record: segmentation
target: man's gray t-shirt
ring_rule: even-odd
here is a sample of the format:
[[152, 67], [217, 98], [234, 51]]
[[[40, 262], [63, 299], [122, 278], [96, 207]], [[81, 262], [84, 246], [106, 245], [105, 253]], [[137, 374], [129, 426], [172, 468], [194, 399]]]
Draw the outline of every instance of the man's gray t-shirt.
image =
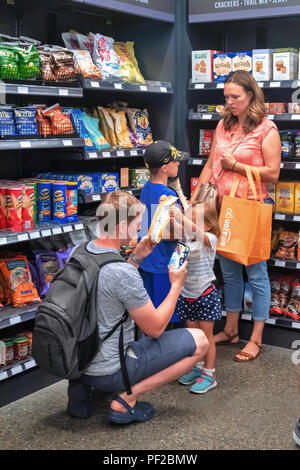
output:
[[[149, 297], [144, 287], [142, 279], [137, 269], [129, 263], [117, 263], [105, 265], [100, 271], [98, 283], [98, 324], [100, 339], [101, 341], [121, 319], [125, 311], [135, 309], [143, 306], [149, 301]], [[84, 372], [86, 375], [103, 376], [113, 374], [121, 369], [119, 354], [119, 343], [120, 327], [113, 334], [113, 335], [101, 344], [99, 351]], [[130, 316], [123, 325], [124, 337], [124, 351], [126, 351], [129, 345], [134, 339], [134, 323]], [[87, 246], [88, 251], [99, 254], [109, 252], [118, 253], [117, 250], [110, 248], [103, 248], [90, 241]]]

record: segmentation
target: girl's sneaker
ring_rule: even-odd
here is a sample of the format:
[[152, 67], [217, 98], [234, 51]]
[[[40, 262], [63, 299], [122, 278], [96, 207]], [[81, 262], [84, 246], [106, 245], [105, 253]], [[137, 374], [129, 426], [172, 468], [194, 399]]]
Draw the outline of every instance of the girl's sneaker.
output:
[[188, 385], [192, 384], [197, 381], [198, 378], [201, 377], [202, 371], [203, 370], [197, 367], [194, 367], [191, 371], [181, 377], [180, 376], [179, 383], [180, 383], [184, 385]]
[[203, 394], [216, 387], [217, 385], [216, 378], [212, 376], [210, 376], [202, 372], [202, 373], [199, 379], [194, 383], [190, 389], [190, 392], [194, 393]]

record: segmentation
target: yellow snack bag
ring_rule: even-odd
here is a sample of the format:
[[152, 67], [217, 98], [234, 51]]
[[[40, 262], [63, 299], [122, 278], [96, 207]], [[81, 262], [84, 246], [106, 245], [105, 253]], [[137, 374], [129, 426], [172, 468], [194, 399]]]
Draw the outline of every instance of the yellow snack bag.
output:
[[135, 81], [139, 83], [145, 83], [145, 81], [140, 71], [137, 60], [135, 56], [134, 49], [134, 42], [127, 41], [126, 44], [126, 49], [132, 61], [134, 67], [134, 71]]
[[125, 112], [121, 111], [115, 111], [111, 113], [112, 121], [113, 119], [114, 123], [116, 140], [118, 145], [125, 148], [133, 148], [132, 142], [131, 142], [126, 119]]
[[111, 146], [116, 146], [118, 145], [117, 140], [115, 133], [115, 129], [114, 122], [110, 113], [115, 111], [111, 109], [98, 106], [97, 108], [100, 119], [100, 123], [101, 131], [103, 127], [103, 132], [106, 138], [110, 143]]
[[276, 212], [287, 213], [294, 213], [295, 207], [294, 201], [295, 197], [295, 182], [283, 182], [281, 181], [276, 184]]
[[170, 209], [172, 205], [174, 205], [178, 198], [174, 196], [169, 196], [162, 200], [159, 204], [158, 208], [156, 210], [153, 218], [148, 232], [153, 242], [158, 243], [161, 241], [163, 233], [167, 226], [170, 220]]
[[126, 48], [126, 43], [120, 42], [114, 42], [113, 46], [120, 66], [122, 76], [122, 80], [125, 82], [134, 82], [135, 80], [135, 74], [134, 65], [131, 58], [128, 53], [127, 49]]
[[300, 182], [296, 182], [298, 183], [295, 183], [295, 214], [300, 214]]

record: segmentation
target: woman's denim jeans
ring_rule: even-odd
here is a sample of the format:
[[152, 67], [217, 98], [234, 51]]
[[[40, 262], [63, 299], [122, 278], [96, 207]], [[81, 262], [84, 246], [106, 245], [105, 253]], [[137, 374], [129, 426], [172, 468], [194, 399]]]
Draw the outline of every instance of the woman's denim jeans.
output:
[[[248, 266], [245, 266], [248, 277], [248, 281], [252, 287], [253, 293], [253, 310], [252, 314], [255, 321], [264, 321], [269, 318], [269, 314], [271, 294], [270, 283], [267, 269], [267, 265], [265, 261]], [[219, 254], [218, 257], [224, 281], [224, 287], [225, 307], [227, 312], [240, 312], [242, 308], [242, 304], [244, 291], [243, 268], [242, 264], [236, 262], [226, 258]]]

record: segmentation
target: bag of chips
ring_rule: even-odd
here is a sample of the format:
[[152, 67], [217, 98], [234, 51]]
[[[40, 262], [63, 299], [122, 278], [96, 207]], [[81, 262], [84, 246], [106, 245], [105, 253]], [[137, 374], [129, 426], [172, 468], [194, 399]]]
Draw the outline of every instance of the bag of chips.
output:
[[298, 240], [298, 233], [283, 231], [279, 233], [279, 235], [278, 240], [275, 252], [275, 257], [278, 258], [285, 259], [289, 259], [293, 260], [296, 259], [296, 251]]
[[97, 67], [101, 70], [102, 80], [122, 80], [122, 73], [118, 61], [117, 56], [115, 52], [113, 47], [114, 39], [102, 35], [98, 33], [94, 35], [91, 32], [91, 36], [94, 41], [93, 60]]
[[40, 76], [39, 57], [38, 51], [34, 45], [30, 45], [17, 47], [14, 49], [16, 54], [18, 57], [18, 78], [23, 79], [32, 79]]
[[88, 78], [92, 80], [101, 80], [101, 72], [99, 68], [93, 63], [90, 53], [86, 50], [77, 50], [75, 51], [74, 52], [74, 57], [78, 67], [78, 72], [82, 74], [85, 78]]
[[55, 252], [39, 251], [34, 251], [35, 257], [35, 263], [37, 271], [39, 278], [40, 288], [39, 293], [42, 297], [47, 293], [51, 282], [53, 278], [56, 273], [60, 268], [60, 266]]
[[70, 50], [76, 50], [80, 49], [79, 44], [77, 37], [77, 33], [68, 32], [64, 32], [63, 34], [62, 32], [62, 39], [64, 43], [66, 48]]
[[292, 289], [292, 293], [287, 305], [283, 310], [283, 314], [284, 312], [287, 316], [288, 315], [292, 314], [294, 319], [297, 321], [300, 320], [300, 283], [298, 279], [297, 279], [293, 281]]
[[0, 43], [0, 79], [18, 79], [18, 58], [14, 51], [8, 47], [6, 47], [6, 43]]
[[48, 108], [42, 112], [43, 116], [51, 119], [52, 133], [56, 135], [73, 134], [74, 130], [71, 122], [69, 116], [63, 113], [58, 103]]
[[38, 52], [39, 52], [40, 67], [40, 71], [42, 76], [42, 79], [46, 81], [55, 81], [55, 76], [52, 70], [51, 63], [51, 54], [49, 50], [41, 49], [39, 48]]
[[65, 49], [61, 50], [57, 49], [58, 50], [51, 50], [51, 66], [52, 72], [54, 76], [57, 81], [71, 80], [75, 78], [75, 74], [76, 72], [74, 56], [73, 52]]
[[131, 142], [129, 133], [128, 131], [126, 117], [124, 111], [113, 111], [112, 109], [111, 116], [114, 123], [115, 134], [117, 142], [117, 146], [118, 145], [125, 148], [133, 148], [133, 146]]
[[122, 75], [122, 79], [124, 82], [128, 82], [145, 83], [145, 81], [139, 70], [137, 61], [135, 57], [134, 50], [134, 42], [114, 42], [113, 48], [116, 53], [117, 57], [120, 67]]
[[86, 50], [90, 53], [91, 57], [93, 57], [94, 43], [94, 39], [90, 35], [86, 36], [81, 34], [76, 33], [76, 37], [78, 42], [79, 48], [81, 50]]
[[153, 141], [151, 129], [149, 121], [148, 113], [146, 109], [142, 110], [138, 109], [127, 108], [126, 112], [130, 125], [131, 130], [136, 137], [137, 143], [139, 147], [145, 147], [150, 145]]
[[103, 134], [106, 139], [110, 144], [112, 147], [117, 146], [117, 139], [115, 133], [114, 121], [113, 121], [111, 113], [110, 114], [111, 109], [98, 106], [97, 109], [98, 117], [99, 115], [100, 128], [103, 133]]
[[11, 106], [7, 106], [3, 105], [1, 106], [0, 107], [0, 137], [3, 137], [12, 136], [16, 135], [15, 124], [13, 113], [13, 110]]
[[99, 119], [92, 117], [88, 115], [84, 112], [83, 111], [81, 115], [84, 124], [95, 147], [99, 151], [104, 149], [110, 147], [109, 143], [106, 141], [99, 129]]
[[36, 117], [36, 107], [17, 107], [13, 108], [14, 117], [16, 128], [16, 135], [38, 135], [38, 131]]
[[43, 135], [44, 137], [48, 135], [52, 135], [52, 131], [51, 120], [49, 117], [43, 116], [43, 112], [46, 108], [46, 105], [38, 105], [36, 108], [36, 118], [38, 130], [39, 135]]
[[33, 283], [26, 256], [21, 255], [17, 255], [13, 258], [8, 258], [0, 259], [0, 267], [2, 286], [4, 287], [6, 299], [8, 304], [12, 304], [17, 307], [25, 305], [26, 303], [39, 301], [41, 300]]
[[128, 41], [126, 43], [126, 50], [128, 54], [131, 59], [133, 65], [134, 81], [138, 83], [145, 83], [145, 81], [140, 71], [137, 60], [135, 56], [134, 47], [134, 42]]
[[82, 119], [82, 113], [80, 109], [78, 108], [63, 108], [62, 111], [66, 114], [68, 114], [75, 130], [81, 138], [83, 138], [85, 142], [85, 149], [89, 151], [95, 151], [95, 148], [90, 138], [86, 128]]

